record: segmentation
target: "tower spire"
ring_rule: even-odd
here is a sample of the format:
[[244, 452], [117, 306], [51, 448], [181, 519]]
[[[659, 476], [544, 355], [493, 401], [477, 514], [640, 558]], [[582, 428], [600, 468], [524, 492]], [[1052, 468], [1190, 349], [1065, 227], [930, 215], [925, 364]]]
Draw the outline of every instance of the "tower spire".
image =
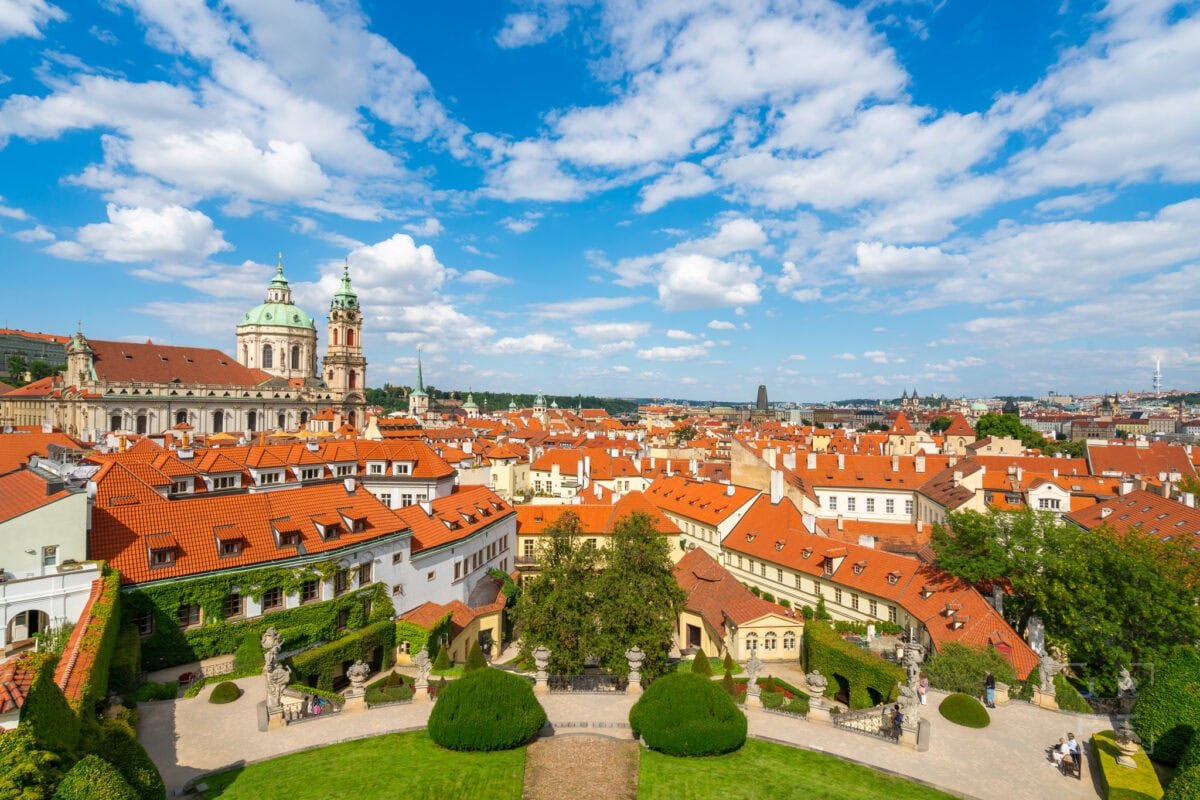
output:
[[418, 347], [417, 360], [418, 360], [417, 369], [417, 387], [419, 392], [424, 392], [423, 376], [420, 347]]

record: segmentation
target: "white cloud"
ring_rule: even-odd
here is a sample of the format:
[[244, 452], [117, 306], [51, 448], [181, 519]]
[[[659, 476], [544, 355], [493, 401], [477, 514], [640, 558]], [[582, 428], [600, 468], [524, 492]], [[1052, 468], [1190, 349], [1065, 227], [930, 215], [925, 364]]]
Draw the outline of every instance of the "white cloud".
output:
[[708, 349], [703, 345], [695, 345], [669, 346], [657, 346], [637, 351], [637, 357], [644, 360], [675, 361], [691, 360], [705, 357]]
[[573, 327], [574, 332], [579, 336], [599, 342], [614, 342], [635, 339], [648, 333], [651, 327], [649, 323], [641, 322], [604, 322], [578, 325]]
[[612, 372], [620, 373], [623, 374], [631, 372], [631, 368], [627, 366], [623, 365], [615, 365], [610, 368]]
[[508, 49], [540, 44], [563, 30], [568, 20], [568, 16], [563, 8], [554, 6], [546, 6], [531, 12], [510, 13], [506, 16], [502, 27], [495, 37], [495, 41], [500, 47]]
[[533, 333], [518, 337], [503, 337], [485, 349], [489, 352], [498, 355], [567, 355], [573, 353], [572, 349], [568, 343], [551, 335], [542, 333]]
[[751, 264], [719, 260], [703, 254], [671, 256], [664, 262], [659, 279], [658, 293], [660, 304], [669, 311], [756, 304], [762, 298], [756, 281], [761, 275], [761, 270]]
[[807, 356], [803, 354], [792, 354], [789, 356], [789, 360], [796, 361], [803, 361], [807, 360]]
[[0, 196], [0, 217], [3, 217], [23, 221], [28, 219], [28, 214], [22, 209], [3, 204], [4, 197]]
[[428, 217], [418, 222], [407, 223], [402, 228], [416, 236], [427, 238], [431, 238], [439, 235], [445, 230], [439, 220], [434, 217]]
[[712, 330], [734, 330], [737, 326], [733, 323], [728, 321], [713, 319], [707, 325], [708, 328]]
[[876, 364], [898, 364], [905, 363], [906, 359], [880, 350], [873, 350], [862, 353], [864, 358]]
[[43, 38], [42, 30], [49, 22], [65, 20], [67, 16], [61, 9], [43, 0], [4, 0], [0, 5], [0, 42], [10, 38], [22, 37]]
[[878, 243], [860, 243], [856, 247], [857, 264], [848, 268], [846, 273], [860, 282], [874, 285], [905, 285], [911, 282], [939, 278], [965, 271], [968, 267], [968, 260], [965, 256], [945, 254], [939, 247], [900, 247]]
[[666, 333], [667, 338], [680, 341], [691, 341], [696, 339], [695, 335], [687, 331], [678, 329], [668, 329]]
[[543, 216], [542, 212], [527, 212], [518, 218], [508, 217], [501, 220], [501, 224], [512, 233], [520, 235], [530, 232], [537, 227], [538, 223]]
[[55, 235], [42, 225], [36, 225], [34, 228], [22, 230], [13, 234], [14, 237], [20, 241], [29, 243], [36, 242], [50, 242], [55, 240]]
[[854, 361], [857, 357], [853, 353], [847, 352], [842, 353], [833, 355], [832, 358], [836, 360]]
[[583, 316], [604, 311], [612, 311], [622, 309], [645, 302], [646, 298], [633, 296], [623, 297], [595, 297], [536, 304], [529, 307], [529, 313], [534, 316], [549, 319], [566, 319]]
[[144, 262], [174, 264], [197, 264], [217, 252], [230, 249], [221, 232], [215, 228], [211, 219], [201, 212], [176, 206], [168, 206], [160, 210], [145, 208], [124, 208], [109, 204], [107, 208], [108, 222], [85, 225], [76, 232], [74, 243], [58, 242], [46, 249], [53, 254], [67, 258], [88, 257], [123, 263]]
[[377, 310], [372, 309], [372, 321], [388, 330], [385, 338], [390, 342], [414, 351], [418, 345], [427, 350], [433, 350], [460, 347], [483, 347], [495, 334], [494, 329], [476, 318], [462, 312], [448, 302], [439, 300], [418, 304], [400, 304]]
[[652, 183], [642, 188], [639, 210], [646, 214], [657, 210], [675, 199], [685, 198], [705, 194], [717, 187], [717, 182], [699, 165], [689, 162], [680, 162], [667, 174], [660, 177]]
[[513, 282], [511, 278], [487, 271], [479, 269], [467, 271], [457, 278], [460, 282], [484, 286], [494, 286], [498, 285], [509, 284]]

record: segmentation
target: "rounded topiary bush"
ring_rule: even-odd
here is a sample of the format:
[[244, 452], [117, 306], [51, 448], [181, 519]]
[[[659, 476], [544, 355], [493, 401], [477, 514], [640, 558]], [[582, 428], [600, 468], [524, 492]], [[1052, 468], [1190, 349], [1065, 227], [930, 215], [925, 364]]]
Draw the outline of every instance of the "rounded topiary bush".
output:
[[990, 723], [990, 718], [986, 709], [976, 698], [962, 693], [955, 693], [946, 697], [939, 706], [939, 711], [941, 715], [950, 721], [966, 727], [977, 728], [987, 727]]
[[634, 737], [643, 737], [650, 748], [675, 756], [706, 756], [730, 752], [739, 749], [747, 737], [747, 719], [723, 686], [700, 675], [686, 672], [669, 674], [655, 680], [633, 707], [628, 718]]
[[1157, 665], [1152, 681], [1144, 679], [1138, 687], [1139, 693], [1132, 719], [1133, 727], [1148, 749], [1152, 748], [1154, 759], [1173, 765], [1179, 761], [1190, 744], [1193, 732], [1200, 731], [1200, 651], [1189, 645], [1177, 649], [1166, 663]]
[[240, 691], [236, 684], [230, 681], [226, 681], [218, 684], [211, 693], [209, 698], [209, 702], [215, 704], [223, 704], [235, 701], [240, 695]]
[[453, 750], [482, 751], [504, 750], [520, 746], [530, 741], [546, 722], [546, 714], [534, 695], [530, 682], [518, 676], [492, 668], [484, 668], [450, 682], [439, 692], [428, 722], [429, 735], [438, 745]]
[[113, 765], [95, 755], [88, 755], [77, 762], [64, 776], [53, 796], [53, 800], [139, 800], [139, 796]]

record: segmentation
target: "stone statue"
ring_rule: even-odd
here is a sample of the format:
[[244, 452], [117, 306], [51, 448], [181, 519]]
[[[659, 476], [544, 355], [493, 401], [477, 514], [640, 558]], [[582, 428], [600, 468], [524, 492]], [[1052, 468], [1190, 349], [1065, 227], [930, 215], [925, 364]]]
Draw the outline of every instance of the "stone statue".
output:
[[1042, 693], [1051, 696], [1055, 696], [1054, 678], [1057, 674], [1063, 671], [1066, 665], [1059, 657], [1061, 653], [1055, 647], [1052, 652], [1047, 652], [1042, 655], [1039, 663], [1040, 677], [1040, 689]]
[[909, 685], [915, 686], [920, 674], [920, 666], [923, 662], [924, 654], [924, 647], [918, 642], [911, 638], [905, 645], [904, 651], [903, 662], [906, 668], [908, 681]]
[[281, 648], [283, 642], [276, 628], [272, 626], [267, 629], [262, 635], [260, 639], [260, 644], [264, 651], [264, 673], [270, 673], [276, 665], [278, 660], [278, 654]]
[[428, 688], [428, 681], [432, 665], [428, 655], [427, 648], [423, 647], [412, 660], [417, 669], [417, 674], [415, 684], [415, 688], [419, 690]]
[[539, 680], [545, 680], [551, 651], [543, 645], [539, 645], [532, 653]]
[[815, 670], [806, 674], [806, 678], [807, 684], [810, 690], [810, 695], [812, 702], [819, 705], [823, 701], [825, 692], [827, 691], [828, 681], [819, 671]]
[[625, 652], [626, 657], [629, 670], [629, 683], [641, 682], [641, 669], [645, 659], [645, 653], [636, 645]]
[[758, 658], [756, 652], [752, 652], [751, 658], [746, 662], [745, 669], [748, 677], [747, 692], [747, 697], [759, 697], [762, 688], [757, 685], [757, 678], [763, 670], [764, 666], [763, 662]]
[[291, 671], [286, 665], [276, 662], [271, 670], [267, 671], [265, 675], [267, 686], [267, 706], [268, 710], [280, 709], [282, 692], [290, 682]]
[[1043, 621], [1039, 616], [1035, 615], [1030, 618], [1028, 625], [1028, 642], [1030, 646], [1040, 657], [1046, 655], [1045, 636], [1045, 630]]
[[1131, 675], [1128, 668], [1122, 667], [1119, 673], [1117, 683], [1118, 693], [1119, 697], [1133, 699], [1137, 697], [1137, 684]]
[[349, 680], [351, 685], [347, 696], [357, 696], [362, 695], [365, 691], [365, 683], [371, 672], [370, 667], [361, 660], [358, 660], [347, 670], [346, 675]]

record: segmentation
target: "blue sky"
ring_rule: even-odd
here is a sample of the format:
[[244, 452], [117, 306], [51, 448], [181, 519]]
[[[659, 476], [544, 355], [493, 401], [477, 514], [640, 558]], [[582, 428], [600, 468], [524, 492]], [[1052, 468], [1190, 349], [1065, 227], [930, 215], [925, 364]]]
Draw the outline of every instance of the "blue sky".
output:
[[1194, 389], [1200, 381], [1200, 110], [1200, 22], [1195, 1], [873, 0], [857, 3], [749, 0], [538, 0], [480, 3], [110, 0], [96, 5], [12, 0], [0, 4], [0, 262], [5, 296], [3, 326], [69, 333], [80, 318], [88, 335], [232, 348], [236, 318], [262, 298], [279, 250], [301, 306], [321, 319], [346, 257], [365, 307], [369, 384], [412, 382], [417, 346], [423, 348], [427, 379], [439, 387], [751, 400], [759, 382], [779, 401], [898, 395], [907, 387], [951, 396], [1148, 389], [1154, 357], [1162, 358], [1166, 386]]

